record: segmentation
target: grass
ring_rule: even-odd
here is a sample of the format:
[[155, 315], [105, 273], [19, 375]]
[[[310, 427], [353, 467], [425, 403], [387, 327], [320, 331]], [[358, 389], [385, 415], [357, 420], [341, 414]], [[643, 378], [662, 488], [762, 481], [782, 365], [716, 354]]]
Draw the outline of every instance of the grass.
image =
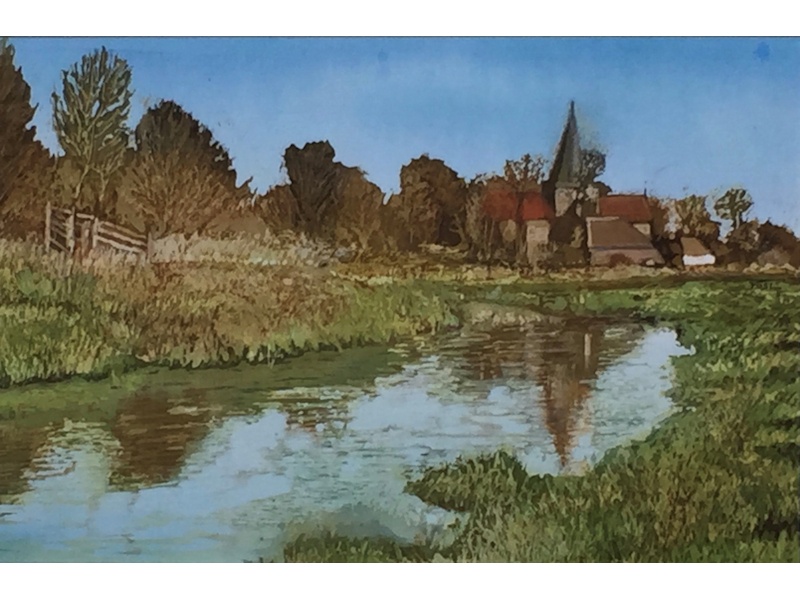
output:
[[375, 342], [456, 325], [460, 301], [493, 302], [551, 313], [596, 314], [623, 313], [674, 326], [683, 345], [694, 349], [693, 355], [674, 358], [675, 379], [671, 396], [679, 410], [645, 440], [610, 451], [596, 467], [583, 476], [542, 477], [528, 474], [513, 456], [500, 452], [461, 460], [426, 471], [407, 488], [426, 502], [465, 514], [454, 543], [440, 549], [422, 543], [406, 546], [393, 541], [322, 536], [298, 538], [285, 549], [287, 561], [441, 560], [481, 561], [798, 561], [798, 476], [800, 461], [800, 287], [796, 279], [686, 281], [678, 276], [580, 280], [547, 276], [527, 282], [515, 276], [492, 282], [401, 273], [396, 277], [296, 266], [270, 267], [228, 264], [138, 266], [97, 262], [80, 271], [57, 257], [23, 245], [0, 243], [0, 386], [82, 377], [101, 378], [146, 364], [195, 367], [274, 361], [307, 351]]
[[[800, 286], [795, 282], [738, 282], [691, 282], [671, 287], [601, 290], [547, 290], [544, 294], [522, 284], [473, 291], [473, 297], [580, 314], [629, 313], [676, 327], [681, 343], [694, 350], [693, 354], [674, 358], [675, 378], [671, 396], [679, 410], [646, 439], [610, 451], [596, 467], [581, 477], [528, 475], [516, 458], [504, 452], [461, 459], [426, 471], [407, 485], [407, 491], [434, 505], [466, 513], [454, 544], [437, 550], [440, 558], [455, 561], [511, 562], [524, 561], [707, 561], [766, 562], [799, 560], [798, 477], [800, 470]], [[288, 545], [287, 559], [344, 561], [351, 548], [341, 540], [316, 539]], [[429, 559], [420, 550], [387, 554], [382, 542], [358, 541], [361, 560]]]
[[327, 269], [296, 266], [264, 267], [231, 263], [134, 265], [97, 263], [79, 269], [59, 257], [25, 245], [4, 243], [0, 249], [0, 387], [42, 381], [55, 381], [74, 376], [101, 378], [146, 364], [186, 367], [224, 366], [246, 361], [254, 363], [271, 362], [312, 350], [388, 341], [395, 337], [436, 330], [457, 323], [452, 311], [455, 294], [433, 284], [404, 281], [375, 285], [336, 277]]

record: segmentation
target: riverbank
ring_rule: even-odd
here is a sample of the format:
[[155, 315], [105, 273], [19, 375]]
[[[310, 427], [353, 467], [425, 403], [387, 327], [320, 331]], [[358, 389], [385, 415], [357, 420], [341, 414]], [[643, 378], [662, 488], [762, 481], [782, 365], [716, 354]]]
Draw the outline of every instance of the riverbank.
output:
[[[638, 289], [675, 287], [693, 279], [739, 281], [752, 275], [718, 272], [684, 273], [635, 267], [546, 274], [526, 278], [504, 269], [481, 272], [481, 268], [418, 256], [391, 265], [378, 263], [340, 265], [335, 268], [218, 263], [132, 265], [105, 259], [78, 268], [57, 253], [46, 254], [34, 245], [0, 241], [0, 388], [34, 382], [50, 382], [78, 376], [89, 379], [105, 378], [146, 365], [194, 368], [232, 365], [241, 362], [268, 363], [311, 350], [384, 342], [405, 335], [431, 332], [458, 324], [458, 314], [465, 298], [477, 302], [495, 302], [500, 289], [510, 298], [518, 292], [521, 303], [551, 314], [566, 306], [560, 297], [586, 290], [630, 288]], [[785, 279], [793, 275], [777, 273], [761, 277]]]
[[328, 270], [296, 266], [264, 267], [226, 263], [186, 265], [174, 264], [155, 265], [95, 264], [78, 270], [57, 256], [16, 246], [0, 251], [0, 387], [43, 381], [56, 381], [75, 376], [96, 380], [147, 365], [194, 368], [232, 365], [241, 362], [268, 363], [311, 350], [384, 342], [396, 337], [440, 330], [458, 323], [453, 311], [457, 299], [454, 292], [433, 283], [405, 281], [373, 284], [337, 277]]
[[513, 456], [500, 452], [488, 456], [468, 457], [427, 471], [408, 484], [407, 490], [430, 504], [465, 513], [454, 544], [439, 547], [431, 541], [405, 546], [389, 540], [349, 539], [327, 534], [299, 538], [286, 548], [285, 557], [291, 561], [369, 561], [428, 560], [506, 562], [527, 561], [710, 561], [765, 562], [798, 560], [797, 489], [800, 448], [800, 381], [800, 287], [794, 282], [694, 282], [672, 287], [584, 291], [565, 295], [556, 290], [545, 298], [521, 284], [490, 292], [494, 300], [514, 306], [541, 307], [543, 302], [553, 308], [580, 314], [604, 314], [622, 311], [675, 327], [681, 343], [694, 353], [673, 359], [675, 375], [671, 398], [680, 410], [644, 440], [610, 451], [596, 467], [582, 476], [530, 476]]

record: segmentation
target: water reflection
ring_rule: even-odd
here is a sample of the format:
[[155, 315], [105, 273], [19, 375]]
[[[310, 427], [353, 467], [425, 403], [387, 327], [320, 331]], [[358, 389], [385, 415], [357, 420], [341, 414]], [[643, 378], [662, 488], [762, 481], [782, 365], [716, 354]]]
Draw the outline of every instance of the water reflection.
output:
[[[459, 341], [454, 344], [456, 361], [461, 363], [463, 373], [474, 380], [501, 383], [513, 378], [523, 389], [527, 386], [532, 405], [540, 407], [562, 469], [567, 467], [577, 435], [591, 435], [591, 417], [588, 402], [598, 375], [616, 360], [630, 352], [645, 334], [645, 329], [637, 323], [611, 322], [575, 319], [558, 324], [535, 324], [524, 328], [512, 327], [495, 329], [488, 331], [464, 331]], [[453, 353], [445, 349], [446, 356]]]
[[[577, 463], [595, 461], [608, 449], [648, 430], [670, 406], [663, 393], [669, 386], [668, 357], [680, 351], [674, 333], [625, 322], [573, 321], [557, 324], [487, 330], [467, 329], [386, 349], [313, 355], [272, 369], [264, 366], [214, 371], [160, 371], [148, 374], [140, 385], [124, 390], [101, 384], [50, 386], [57, 401], [34, 417], [15, 412], [0, 422], [0, 560], [250, 560], [263, 556], [279, 557], [287, 529], [297, 523], [325, 522], [346, 533], [411, 539], [430, 527], [443, 527], [447, 516], [403, 492], [405, 481], [423, 468], [463, 455], [510, 448], [532, 472], [570, 471]], [[80, 409], [85, 396], [104, 408]]]
[[209, 429], [211, 411], [206, 407], [203, 391], [191, 389], [184, 390], [178, 399], [173, 399], [163, 390], [144, 389], [122, 400], [110, 425], [110, 431], [118, 443], [108, 481], [114, 486], [124, 488], [165, 483], [171, 480], [178, 474], [188, 455], [206, 435]]

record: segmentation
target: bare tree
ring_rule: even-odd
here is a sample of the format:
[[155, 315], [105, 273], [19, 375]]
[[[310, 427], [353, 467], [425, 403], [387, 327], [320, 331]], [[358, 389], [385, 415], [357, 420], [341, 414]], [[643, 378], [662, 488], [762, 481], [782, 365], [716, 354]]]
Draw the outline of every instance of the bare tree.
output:
[[367, 180], [363, 172], [355, 168], [347, 168], [343, 174], [337, 194], [338, 195], [335, 238], [337, 243], [356, 247], [356, 259], [382, 251], [386, 245], [382, 233], [383, 192], [377, 185]]

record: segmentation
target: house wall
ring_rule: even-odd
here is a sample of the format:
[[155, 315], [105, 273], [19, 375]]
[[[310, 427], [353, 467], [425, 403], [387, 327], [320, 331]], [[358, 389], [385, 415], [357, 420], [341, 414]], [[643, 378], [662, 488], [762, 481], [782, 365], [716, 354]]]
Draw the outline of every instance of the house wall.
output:
[[594, 266], [608, 266], [617, 260], [614, 257], [619, 255], [624, 256], [631, 264], [645, 265], [649, 264], [656, 265], [664, 265], [664, 260], [660, 253], [653, 248], [637, 248], [633, 249], [625, 248], [613, 248], [609, 249], [590, 249], [590, 263]]
[[683, 262], [685, 266], [697, 266], [714, 265], [716, 261], [714, 256], [710, 254], [703, 255], [695, 256], [683, 255]]
[[528, 263], [532, 265], [536, 263], [544, 248], [546, 248], [549, 238], [550, 226], [549, 222], [545, 220], [533, 220], [526, 223], [526, 251]]
[[650, 223], [633, 223], [633, 227], [645, 235], [649, 238], [651, 237], [651, 227]]

